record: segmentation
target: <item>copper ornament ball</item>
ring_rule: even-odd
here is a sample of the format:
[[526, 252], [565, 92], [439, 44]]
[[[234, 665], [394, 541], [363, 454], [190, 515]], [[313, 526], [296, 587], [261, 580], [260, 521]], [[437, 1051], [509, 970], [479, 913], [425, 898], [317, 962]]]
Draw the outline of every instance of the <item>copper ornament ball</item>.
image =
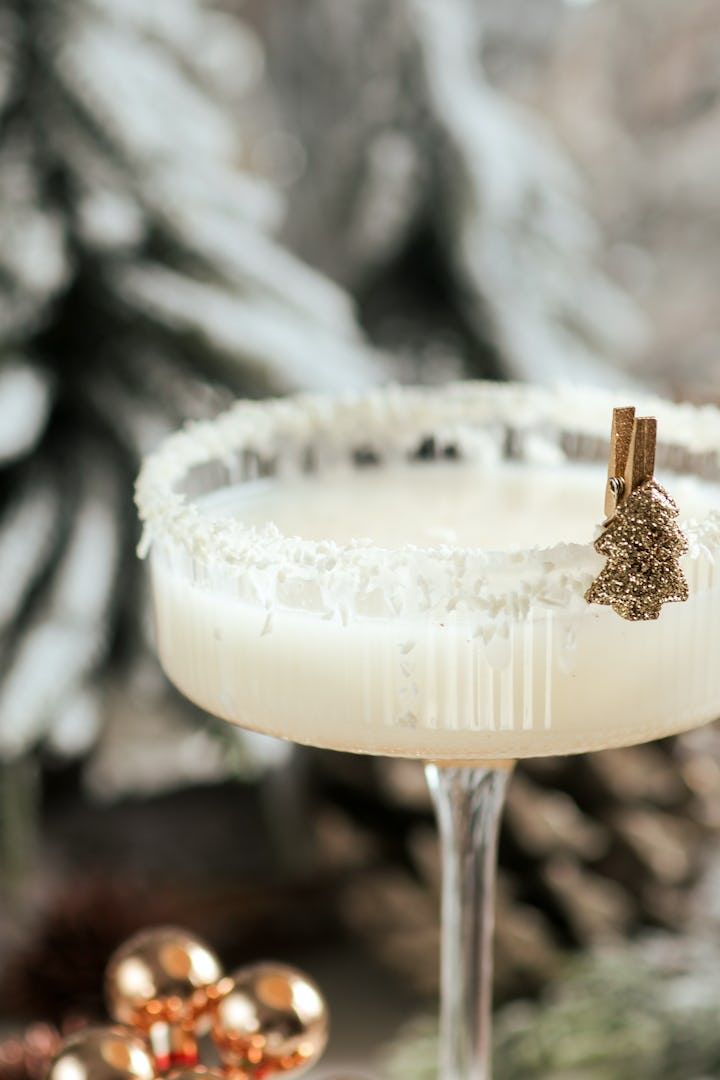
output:
[[175, 927], [161, 927], [140, 932], [123, 944], [112, 956], [106, 972], [106, 999], [111, 1016], [119, 1022], [146, 1028], [158, 1021], [181, 1022], [191, 1020], [204, 1009], [206, 1002], [205, 990], [222, 977], [220, 962], [214, 952], [202, 941], [186, 931]]
[[46, 1080], [155, 1080], [155, 1066], [149, 1051], [142, 1039], [125, 1029], [117, 1027], [87, 1029], [74, 1035], [64, 1042], [52, 1061]]
[[324, 1051], [328, 1036], [328, 1012], [326, 1003], [316, 984], [302, 972], [284, 965], [262, 963], [240, 969], [227, 981], [228, 991], [212, 1006], [212, 1035], [224, 1065], [244, 1069], [264, 1077], [277, 1073], [302, 1070], [317, 1061]]

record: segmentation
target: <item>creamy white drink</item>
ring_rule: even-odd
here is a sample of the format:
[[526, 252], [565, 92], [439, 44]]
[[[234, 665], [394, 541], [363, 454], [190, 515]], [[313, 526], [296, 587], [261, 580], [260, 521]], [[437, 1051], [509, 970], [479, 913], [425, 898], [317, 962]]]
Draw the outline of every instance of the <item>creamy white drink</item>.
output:
[[[266, 402], [240, 402], [223, 416], [176, 434], [145, 462], [137, 487], [137, 502], [145, 528], [141, 552], [150, 554], [159, 653], [166, 672], [183, 693], [207, 710], [245, 727], [320, 747], [427, 759], [426, 772], [440, 828], [442, 857], [442, 995], [439, 1075], [445, 1080], [486, 1080], [490, 1075], [491, 955], [497, 827], [512, 758], [622, 746], [683, 730], [720, 716], [720, 410], [649, 401], [623, 402], [598, 391], [468, 383], [435, 388], [388, 388], [339, 399], [305, 396]], [[626, 610], [627, 591], [641, 583], [652, 615], [664, 596], [685, 596], [675, 558], [685, 548], [665, 501], [662, 519], [621, 517], [614, 525], [633, 525], [605, 562], [593, 547], [605, 500], [608, 434], [615, 405], [658, 420], [656, 476], [678, 503], [688, 549], [681, 559], [690, 597], [665, 604], [657, 621], [627, 621], [609, 607], [587, 603], [586, 594], [602, 569], [606, 597]], [[647, 468], [647, 444], [641, 440], [637, 467]]]
[[[286, 536], [345, 545], [365, 539], [388, 548], [406, 545], [422, 547], [447, 545], [507, 552], [562, 543], [584, 544], [592, 540], [601, 519], [605, 472], [600, 466], [568, 463], [557, 467], [534, 464], [497, 463], [485, 468], [440, 462], [379, 468], [329, 470], [318, 475], [281, 480], [262, 480], [221, 490], [199, 501], [201, 512], [211, 518], [231, 518], [246, 525], [262, 527], [271, 522]], [[720, 506], [720, 487], [673, 475], [665, 479], [685, 520], [701, 518]]]
[[[646, 740], [708, 720], [720, 711], [720, 583], [713, 559], [696, 547], [683, 562], [692, 592], [688, 603], [667, 605], [657, 623], [627, 623], [609, 609], [589, 606], [563, 578], [596, 574], [603, 562], [591, 547], [602, 513], [605, 472], [600, 464], [442, 461], [332, 468], [305, 476], [259, 480], [224, 488], [197, 501], [197, 515], [210, 527], [248, 529], [259, 552], [268, 547], [267, 596], [262, 603], [250, 598], [244, 575], [257, 575], [262, 595], [262, 557], [237, 574], [193, 581], [186, 564], [158, 557], [152, 561], [158, 647], [165, 670], [183, 693], [213, 713], [244, 726], [310, 744], [348, 750], [439, 759], [477, 760], [579, 751]], [[669, 475], [663, 479], [679, 505], [681, 522], [702, 519], [720, 507], [720, 488], [693, 478]], [[272, 562], [284, 544], [301, 565], [307, 547], [309, 568], [283, 592], [282, 569]], [[348, 558], [347, 606], [342, 605], [342, 558]], [[363, 558], [372, 559], [372, 575], [363, 587]], [[407, 594], [392, 607], [399, 579]], [[324, 578], [335, 576], [329, 597], [323, 596]], [[473, 566], [482, 580], [473, 601]], [[451, 594], [457, 576], [457, 603]]]

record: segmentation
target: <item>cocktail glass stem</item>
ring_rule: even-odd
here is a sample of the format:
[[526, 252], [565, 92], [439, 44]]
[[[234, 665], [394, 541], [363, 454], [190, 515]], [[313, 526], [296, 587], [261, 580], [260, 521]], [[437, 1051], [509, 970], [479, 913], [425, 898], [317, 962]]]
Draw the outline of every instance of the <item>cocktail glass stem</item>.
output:
[[512, 762], [479, 765], [457, 765], [427, 764], [426, 777], [434, 801], [439, 828], [442, 865], [442, 931], [440, 1048], [439, 1077], [443, 1080], [491, 1080], [491, 1060], [492, 961], [498, 829]]

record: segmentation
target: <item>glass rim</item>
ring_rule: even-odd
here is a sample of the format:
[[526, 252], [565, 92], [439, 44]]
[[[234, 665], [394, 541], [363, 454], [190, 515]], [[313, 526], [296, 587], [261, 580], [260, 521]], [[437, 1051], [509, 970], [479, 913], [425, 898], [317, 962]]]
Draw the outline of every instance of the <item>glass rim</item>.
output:
[[[389, 613], [448, 615], [459, 608], [476, 614], [525, 616], [534, 608], [588, 607], [583, 596], [601, 562], [592, 544], [602, 513], [603, 489], [598, 489], [598, 521], [589, 522], [588, 543], [559, 542], [550, 546], [502, 551], [446, 545], [385, 547], [362, 539], [348, 543], [288, 537], [272, 524], [259, 527], [201, 512], [186, 485], [193, 471], [215, 464], [225, 477], [214, 490], [242, 481], [237, 474], [239, 457], [262, 475], [263, 460], [278, 462], [281, 455], [291, 463], [294, 475], [308, 473], [307, 458], [318, 449], [339, 455], [380, 453], [383, 461], [417, 460], [418, 447], [432, 437], [437, 455], [467, 457], [487, 465], [504, 460], [509, 432], [527, 461], [569, 460], [562, 440], [584, 440], [585, 452], [574, 460], [606, 461], [611, 414], [621, 395], [600, 389], [567, 387], [551, 389], [523, 384], [474, 381], [422, 387], [394, 386], [335, 396], [304, 394], [258, 401], [241, 400], [214, 420], [193, 423], [167, 438], [144, 462], [136, 486], [136, 503], [145, 529], [140, 551], [143, 556], [155, 544], [192, 565], [193, 578], [210, 585], [248, 575], [261, 602], [271, 607], [279, 574], [283, 583], [321, 580], [324, 603], [332, 614], [355, 608], [357, 598], [381, 589], [386, 593]], [[687, 476], [717, 480], [720, 469], [720, 408], [674, 403], [650, 396], [635, 401], [638, 411], [658, 417], [658, 465]], [[720, 509], [685, 525], [690, 561], [713, 556], [720, 548]]]

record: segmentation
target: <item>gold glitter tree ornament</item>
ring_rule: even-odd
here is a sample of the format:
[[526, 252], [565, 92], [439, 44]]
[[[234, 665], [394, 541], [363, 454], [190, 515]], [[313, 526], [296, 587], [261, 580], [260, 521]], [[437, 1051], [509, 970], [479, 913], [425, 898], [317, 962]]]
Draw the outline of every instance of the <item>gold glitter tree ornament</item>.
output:
[[688, 600], [688, 584], [679, 562], [688, 549], [687, 541], [678, 524], [678, 508], [668, 493], [654, 478], [657, 421], [653, 418], [636, 418], [634, 408], [614, 409], [605, 506], [608, 519], [594, 546], [598, 553], [608, 558], [606, 565], [586, 593], [587, 602], [611, 606], [615, 612], [630, 621], [657, 620], [665, 603]]

